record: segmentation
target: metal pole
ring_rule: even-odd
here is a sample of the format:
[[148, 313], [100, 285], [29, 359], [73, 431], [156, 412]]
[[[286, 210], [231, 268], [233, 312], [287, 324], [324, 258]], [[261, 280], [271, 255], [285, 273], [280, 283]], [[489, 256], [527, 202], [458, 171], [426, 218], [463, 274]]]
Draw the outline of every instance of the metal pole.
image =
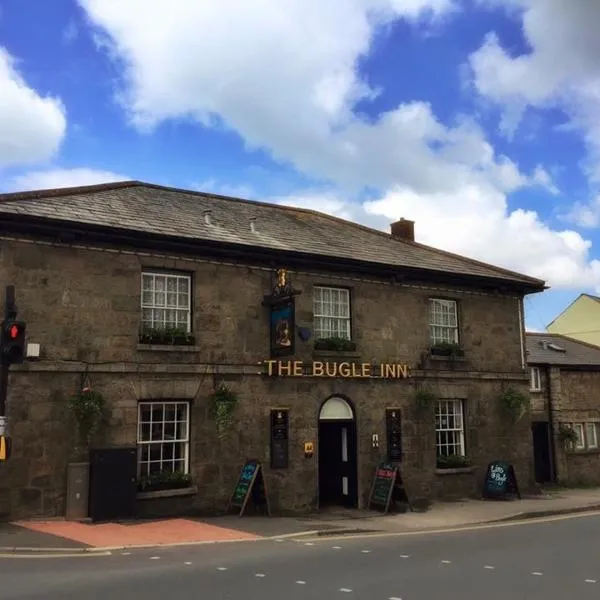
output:
[[[6, 417], [5, 417], [9, 370], [9, 364], [0, 361], [0, 435], [6, 435]], [[7, 320], [16, 316], [15, 295], [15, 288], [12, 286], [6, 286], [5, 296], [4, 319]]]

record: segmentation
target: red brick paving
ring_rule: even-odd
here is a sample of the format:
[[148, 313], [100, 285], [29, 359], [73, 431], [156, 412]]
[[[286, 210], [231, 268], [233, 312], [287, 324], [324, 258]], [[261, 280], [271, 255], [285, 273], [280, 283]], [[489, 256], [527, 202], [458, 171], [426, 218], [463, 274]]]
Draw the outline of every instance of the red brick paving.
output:
[[20, 521], [15, 524], [33, 531], [62, 537], [95, 547], [112, 547], [144, 545], [160, 545], [176, 543], [206, 542], [245, 539], [258, 539], [260, 536], [241, 531], [216, 526], [205, 523], [183, 519], [170, 519], [158, 521], [127, 525], [113, 523], [99, 524], [89, 524], [67, 521]]

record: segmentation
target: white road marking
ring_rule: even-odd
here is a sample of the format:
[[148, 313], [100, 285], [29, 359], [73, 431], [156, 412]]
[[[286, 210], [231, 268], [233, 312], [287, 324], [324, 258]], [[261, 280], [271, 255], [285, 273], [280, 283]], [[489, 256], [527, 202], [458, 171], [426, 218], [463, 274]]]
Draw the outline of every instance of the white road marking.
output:
[[586, 579], [585, 582], [588, 583], [597, 583], [597, 580], [593, 579]]
[[368, 550], [363, 550], [360, 552], [365, 553], [369, 553], [372, 551]]
[[131, 552], [122, 552], [123, 557], [124, 556], [131, 555]]
[[391, 597], [387, 600], [403, 600], [399, 597]]
[[401, 554], [400, 557], [404, 559], [408, 558], [411, 556], [406, 554]]
[[496, 568], [495, 567], [490, 565], [486, 565], [485, 564], [484, 569], [492, 570]]
[[339, 546], [333, 546], [334, 551], [335, 550], [338, 550], [342, 548]]
[[276, 539], [275, 542], [282, 542], [285, 540], [281, 539]]
[[193, 563], [189, 561], [187, 561], [183, 563], [186, 565], [190, 565]]
[[352, 592], [352, 589], [346, 588], [340, 588], [339, 591], [341, 592], [348, 593]]
[[537, 572], [538, 571], [530, 573], [535, 576], [541, 576], [544, 574], [541, 572]]
[[225, 571], [228, 569], [225, 567], [218, 567], [217, 570], [220, 571]]
[[306, 542], [305, 545], [308, 546], [314, 546], [314, 543], [312, 542]]
[[150, 560], [158, 560], [161, 558], [158, 556], [154, 556], [150, 557]]
[[441, 560], [441, 563], [445, 564], [449, 564], [452, 562], [448, 560]]
[[264, 578], [265, 576], [265, 574], [261, 573], [257, 573], [256, 572], [255, 577], [260, 578]]
[[306, 584], [306, 581], [301, 580], [297, 580], [296, 583], [297, 584], [302, 585]]

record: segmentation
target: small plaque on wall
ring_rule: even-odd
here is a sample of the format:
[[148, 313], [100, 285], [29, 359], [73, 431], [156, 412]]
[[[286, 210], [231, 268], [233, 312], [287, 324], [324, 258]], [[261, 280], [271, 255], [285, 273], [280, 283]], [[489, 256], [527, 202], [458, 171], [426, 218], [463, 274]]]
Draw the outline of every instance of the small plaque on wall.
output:
[[270, 414], [270, 443], [271, 465], [271, 469], [284, 469], [288, 468], [289, 462], [289, 411], [286, 409], [273, 409]]
[[402, 442], [401, 419], [401, 409], [386, 409], [387, 456], [387, 460], [392, 461], [400, 461], [402, 458]]

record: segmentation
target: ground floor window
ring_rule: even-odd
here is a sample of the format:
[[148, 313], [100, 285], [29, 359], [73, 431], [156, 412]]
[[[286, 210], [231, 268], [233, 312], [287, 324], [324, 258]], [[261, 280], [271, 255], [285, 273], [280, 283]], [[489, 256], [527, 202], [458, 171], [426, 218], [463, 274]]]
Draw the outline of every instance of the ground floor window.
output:
[[462, 457], [465, 456], [464, 415], [464, 401], [459, 399], [453, 399], [451, 400], [439, 400], [436, 405], [435, 421], [436, 437], [436, 451], [438, 457], [458, 456]]
[[577, 438], [573, 446], [575, 450], [591, 450], [598, 449], [599, 445], [600, 431], [600, 422], [576, 422], [567, 424], [576, 434]]
[[146, 477], [161, 472], [178, 472], [187, 474], [189, 470], [189, 402], [145, 401], [138, 404], [138, 477]]

